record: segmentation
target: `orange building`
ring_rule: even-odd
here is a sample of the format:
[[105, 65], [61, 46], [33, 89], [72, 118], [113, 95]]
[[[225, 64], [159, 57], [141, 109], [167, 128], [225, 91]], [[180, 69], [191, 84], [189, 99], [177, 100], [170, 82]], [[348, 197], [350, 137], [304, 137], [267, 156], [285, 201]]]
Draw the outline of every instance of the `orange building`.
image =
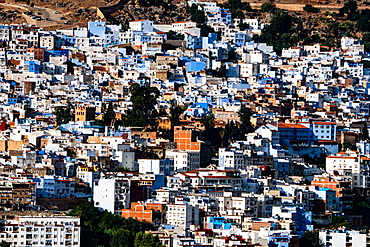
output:
[[315, 176], [314, 180], [311, 183], [311, 185], [316, 186], [321, 188], [325, 188], [330, 189], [336, 191], [336, 195], [337, 197], [341, 197], [343, 188], [341, 186], [340, 181], [335, 180], [330, 177], [326, 176]]
[[199, 141], [197, 137], [199, 136], [198, 132], [195, 131], [193, 126], [175, 126], [174, 129], [174, 140], [177, 144], [177, 149], [182, 150], [196, 151], [200, 151], [201, 149], [201, 141]]
[[165, 204], [153, 203], [146, 203], [145, 205], [142, 203], [132, 202], [131, 205], [131, 209], [123, 209], [122, 212], [122, 217], [124, 218], [128, 218], [130, 217], [135, 218], [140, 221], [145, 221], [158, 225], [162, 223], [163, 221], [165, 206]]

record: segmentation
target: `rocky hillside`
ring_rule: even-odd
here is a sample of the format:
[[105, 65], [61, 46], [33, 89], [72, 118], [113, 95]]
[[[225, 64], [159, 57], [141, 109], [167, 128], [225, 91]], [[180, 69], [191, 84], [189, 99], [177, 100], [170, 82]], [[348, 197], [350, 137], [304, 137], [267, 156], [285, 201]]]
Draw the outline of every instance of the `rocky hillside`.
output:
[[164, 6], [142, 7], [130, 5], [123, 7], [125, 8], [112, 15], [121, 23], [127, 25], [129, 21], [137, 20], [142, 19], [149, 19], [155, 23], [165, 24], [169, 24], [173, 22], [183, 21], [186, 20], [190, 20], [190, 16], [186, 13], [185, 5], [176, 5], [172, 4], [165, 7]]
[[[163, 0], [159, 1], [147, 0], [131, 0], [123, 9], [113, 15], [121, 24], [128, 24], [129, 21], [140, 19], [149, 19], [157, 23], [168, 23], [190, 19], [190, 16], [186, 12], [184, 7], [185, 5], [183, 0]], [[114, 4], [119, 0], [96, 0], [92, 1], [86, 0], [32, 0], [30, 4], [49, 8], [61, 12], [64, 17], [68, 20], [72, 20], [75, 25], [82, 25], [88, 21], [97, 19], [96, 8], [109, 6]], [[13, 0], [8, 0], [7, 3], [12, 4], [22, 4], [21, 2]], [[153, 1], [154, 5], [150, 3]]]

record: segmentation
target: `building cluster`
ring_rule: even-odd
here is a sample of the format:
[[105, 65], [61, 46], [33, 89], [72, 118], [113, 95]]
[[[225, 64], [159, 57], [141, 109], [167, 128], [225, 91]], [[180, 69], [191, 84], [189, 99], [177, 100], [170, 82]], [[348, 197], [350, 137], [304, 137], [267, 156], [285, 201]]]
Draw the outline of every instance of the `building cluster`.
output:
[[[0, 39], [3, 44], [0, 54], [0, 210], [16, 213], [20, 211], [68, 210], [78, 202], [90, 201], [97, 207], [120, 215], [148, 221], [158, 226], [158, 231], [154, 232], [167, 247], [190, 246], [299, 246], [299, 238], [317, 226], [324, 228], [332, 225], [334, 217], [344, 216], [354, 229], [321, 230], [319, 236], [325, 246], [364, 246], [370, 243], [367, 233], [361, 230], [363, 219], [355, 210], [354, 192], [367, 197], [370, 187], [370, 147], [368, 129], [370, 82], [369, 58], [359, 40], [343, 37], [340, 50], [330, 50], [320, 44], [284, 49], [279, 57], [271, 46], [253, 41], [253, 34], [260, 34], [265, 24], [256, 19], [233, 19], [229, 10], [221, 8], [215, 3], [192, 0], [188, 4], [195, 4], [205, 11], [207, 24], [216, 31], [201, 37], [201, 29], [192, 20], [162, 26], [147, 20], [132, 21], [126, 31], [119, 25], [109, 25], [101, 21], [88, 22], [88, 27], [69, 30], [46, 31], [36, 26], [0, 24]], [[14, 246], [80, 246], [79, 219], [68, 217], [28, 216], [2, 217], [0, 237]], [[122, 119], [126, 111], [132, 108], [129, 87], [134, 83], [158, 88], [160, 94], [156, 107], [168, 113], [157, 117], [158, 130], [126, 126], [100, 125], [95, 120], [102, 120], [108, 103], [115, 105], [115, 119]], [[227, 147], [221, 147], [214, 153], [209, 142], [202, 137], [203, 125], [202, 117], [212, 114], [217, 128], [240, 124], [239, 109], [249, 107], [253, 113], [249, 119], [256, 129], [241, 140], [231, 140]], [[178, 126], [172, 126], [170, 114], [170, 102], [187, 106]], [[62, 124], [56, 121], [55, 110], [73, 105], [72, 120]], [[173, 139], [165, 138], [162, 132], [173, 131]], [[250, 25], [245, 31], [239, 28], [241, 21]]]
[[57, 216], [50, 214], [41, 216], [37, 215], [28, 215], [21, 211], [22, 215], [15, 217], [7, 212], [2, 214], [3, 220], [1, 227], [0, 239], [14, 246], [71, 246], [75, 247], [80, 246], [80, 220], [79, 218], [63, 216]]

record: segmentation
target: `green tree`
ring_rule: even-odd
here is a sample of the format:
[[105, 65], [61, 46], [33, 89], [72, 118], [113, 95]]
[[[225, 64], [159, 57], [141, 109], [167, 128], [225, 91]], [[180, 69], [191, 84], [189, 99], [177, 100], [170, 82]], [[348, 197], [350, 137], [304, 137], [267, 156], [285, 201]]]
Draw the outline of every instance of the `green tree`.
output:
[[340, 15], [347, 14], [347, 19], [350, 20], [355, 20], [359, 17], [359, 13], [357, 12], [358, 8], [357, 2], [353, 0], [348, 0], [340, 10], [339, 8], [339, 13]]
[[135, 83], [130, 86], [129, 90], [131, 94], [132, 109], [127, 110], [125, 116], [124, 124], [127, 126], [145, 127], [148, 126], [155, 127], [156, 121], [156, 117], [157, 113], [155, 109], [156, 103], [157, 105], [157, 100], [160, 94], [159, 90], [156, 87], [142, 86], [136, 83]]
[[67, 66], [67, 72], [68, 74], [72, 74], [73, 76], [74, 72], [74, 66], [76, 66], [76, 64], [75, 64], [70, 60], [67, 61], [62, 64], [68, 65]]
[[11, 245], [11, 244], [3, 240], [0, 242], [0, 247], [10, 247]]
[[245, 23], [241, 21], [238, 26], [241, 31], [243, 31], [249, 29], [249, 24], [247, 23]]
[[201, 29], [200, 32], [202, 37], [206, 37], [211, 33], [215, 33], [215, 32], [214, 28], [213, 28], [208, 25], [204, 23], [197, 26]]
[[68, 103], [66, 109], [65, 107], [64, 120], [66, 122], [72, 121], [74, 117], [74, 106], [70, 103]]
[[68, 103], [66, 107], [59, 106], [54, 109], [53, 115], [55, 115], [57, 125], [59, 125], [63, 123], [68, 123], [68, 122], [73, 120], [74, 114], [73, 115], [74, 109], [74, 108], [72, 104], [70, 103]]
[[179, 126], [180, 124], [180, 117], [184, 112], [187, 108], [187, 106], [185, 105], [182, 106], [178, 105], [176, 101], [175, 100], [171, 100], [170, 103], [170, 110], [169, 108], [170, 115], [170, 119], [169, 117], [171, 124], [171, 130], [173, 130], [174, 126]]
[[198, 6], [196, 4], [192, 4], [190, 7], [189, 9], [188, 7], [188, 11], [190, 15], [194, 15], [198, 10]]
[[135, 49], [131, 46], [126, 46], [124, 47], [126, 50], [127, 55], [133, 55], [131, 54], [135, 53]]
[[131, 231], [120, 228], [116, 230], [108, 230], [108, 234], [110, 235], [110, 239], [109, 244], [111, 247], [131, 247], [134, 239], [134, 236]]
[[314, 7], [310, 4], [306, 4], [303, 8], [304, 11], [312, 13], [318, 13], [320, 10], [319, 9]]
[[231, 10], [232, 14], [236, 12], [237, 11], [243, 10], [246, 11], [253, 11], [253, 10], [250, 5], [250, 3], [244, 2], [243, 2], [240, 0], [228, 0], [228, 1], [225, 6], [227, 8]]
[[287, 11], [283, 10], [278, 10], [273, 16], [271, 20], [271, 24], [268, 26], [270, 27], [272, 32], [277, 34], [278, 35], [282, 35], [282, 34], [290, 32], [291, 28], [292, 28], [293, 20], [292, 18]]
[[366, 121], [364, 123], [364, 128], [363, 126], [361, 134], [362, 136], [362, 140], [369, 140], [369, 134], [368, 127]]
[[54, 114], [56, 118], [55, 120], [57, 124], [58, 125], [59, 125], [63, 122], [64, 108], [60, 106], [59, 106], [55, 108], [53, 112], [53, 116]]
[[261, 7], [261, 11], [264, 12], [270, 12], [276, 9], [275, 3], [274, 5], [272, 2], [266, 2], [262, 4]]
[[168, 41], [169, 40], [177, 40], [177, 32], [175, 32], [171, 30], [166, 33]]
[[205, 23], [206, 19], [205, 13], [203, 9], [199, 9], [199, 8], [196, 4], [192, 4], [192, 6], [190, 8], [191, 20], [195, 22], [199, 25]]
[[362, 10], [359, 19], [357, 21], [356, 26], [359, 30], [365, 32], [369, 32], [370, 30], [370, 9], [364, 9], [366, 10]]
[[201, 121], [201, 122], [205, 128], [205, 130], [210, 130], [215, 127], [214, 123], [215, 117], [213, 114], [209, 114], [202, 116]]
[[226, 147], [228, 146], [230, 141], [238, 140], [243, 139], [240, 129], [233, 121], [227, 123], [223, 131], [220, 132], [223, 133], [222, 140], [222, 146]]
[[[261, 35], [254, 36], [254, 40], [257, 42], [264, 42], [269, 44], [273, 46], [278, 53], [282, 51], [283, 48], [287, 48], [296, 45], [297, 40], [303, 39], [303, 35], [301, 35], [302, 30], [295, 30], [291, 27], [293, 27], [293, 18], [289, 15], [287, 11], [279, 9], [277, 9], [271, 19], [270, 25], [266, 26], [262, 31]], [[298, 39], [294, 39], [295, 36]]]
[[0, 247], [10, 247], [11, 245], [11, 244], [3, 240], [0, 242]]
[[320, 239], [319, 238], [319, 232], [317, 231], [306, 231], [303, 236], [304, 237], [300, 238], [299, 245], [301, 247], [323, 247], [324, 245]]
[[117, 172], [130, 172], [131, 171], [130, 168], [126, 167], [119, 166], [121, 167], [118, 167], [114, 170]]
[[354, 150], [355, 148], [350, 141], [347, 140], [343, 142], [342, 147], [342, 151], [346, 151], [347, 149]]
[[105, 112], [103, 117], [103, 121], [105, 126], [112, 126], [114, 123], [115, 118], [116, 120], [116, 115], [114, 109], [113, 103], [111, 102], [110, 101], [106, 111]]
[[232, 11], [232, 17], [234, 18], [243, 19], [244, 17], [244, 13], [242, 11], [238, 10], [234, 11]]
[[243, 9], [243, 8], [244, 2], [243, 4], [241, 0], [228, 0], [226, 7], [230, 9]]
[[345, 227], [347, 229], [351, 229], [351, 225], [350, 224], [347, 220], [345, 216], [334, 216], [332, 220], [332, 223], [331, 228], [336, 229], [340, 227]]
[[[362, 39], [365, 49], [365, 51], [369, 52], [370, 50], [370, 32], [364, 32], [363, 35]], [[363, 61], [364, 66], [365, 68], [365, 64], [364, 62], [366, 61]], [[367, 65], [369, 67], [370, 67], [368, 62]]]
[[[123, 218], [119, 215], [111, 213], [107, 211], [102, 211], [97, 208], [96, 209], [92, 203], [83, 203], [67, 214], [71, 216], [79, 216], [81, 221], [81, 247], [99, 247], [118, 246], [127, 247], [125, 246], [134, 247], [134, 237], [136, 233], [157, 229], [154, 225], [148, 222], [142, 222], [132, 218]], [[126, 239], [130, 239], [129, 245], [125, 245], [121, 242]], [[132, 234], [131, 238], [125, 230], [129, 231]]]
[[203, 139], [211, 143], [212, 148], [215, 153], [216, 149], [217, 151], [219, 146], [222, 141], [222, 138], [220, 134], [220, 130], [217, 128], [215, 128], [215, 122], [214, 124], [215, 116], [212, 114], [206, 114], [205, 116], [204, 114], [200, 120], [200, 121], [203, 125], [205, 129], [201, 133]]
[[241, 123], [240, 126], [240, 128], [243, 140], [245, 134], [254, 132], [255, 128], [253, 126], [251, 122], [251, 117], [253, 113], [250, 108], [249, 108], [244, 105], [242, 105], [238, 113], [239, 118]]
[[150, 233], [144, 234], [146, 233], [140, 232], [138, 232], [135, 237], [134, 243], [134, 247], [164, 247], [164, 245], [162, 245], [158, 237], [159, 236], [154, 236]]

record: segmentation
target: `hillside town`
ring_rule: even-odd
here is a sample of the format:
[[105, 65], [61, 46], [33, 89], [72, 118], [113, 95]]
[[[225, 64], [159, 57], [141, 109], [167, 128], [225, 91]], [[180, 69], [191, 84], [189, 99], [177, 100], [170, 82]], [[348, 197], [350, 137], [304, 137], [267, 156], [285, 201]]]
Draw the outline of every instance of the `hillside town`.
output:
[[[89, 22], [87, 27], [49, 31], [34, 25], [0, 24], [0, 240], [13, 246], [84, 246], [81, 219], [65, 213], [86, 202], [102, 211], [151, 223], [157, 228], [151, 232], [166, 247], [194, 246], [207, 247], [275, 246], [279, 247], [318, 246], [370, 246], [370, 203], [367, 199], [370, 192], [370, 138], [368, 129], [370, 112], [370, 57], [360, 39], [342, 36], [339, 50], [318, 44], [290, 47], [277, 51], [273, 46], [253, 40], [270, 23], [264, 20], [233, 18], [230, 10], [221, 7], [215, 2], [188, 0], [190, 8], [204, 10], [207, 31], [192, 20], [166, 24], [154, 23], [148, 19], [131, 21], [127, 27], [98, 20]], [[309, 241], [310, 232], [317, 237], [318, 245], [302, 245], [302, 239]]]

